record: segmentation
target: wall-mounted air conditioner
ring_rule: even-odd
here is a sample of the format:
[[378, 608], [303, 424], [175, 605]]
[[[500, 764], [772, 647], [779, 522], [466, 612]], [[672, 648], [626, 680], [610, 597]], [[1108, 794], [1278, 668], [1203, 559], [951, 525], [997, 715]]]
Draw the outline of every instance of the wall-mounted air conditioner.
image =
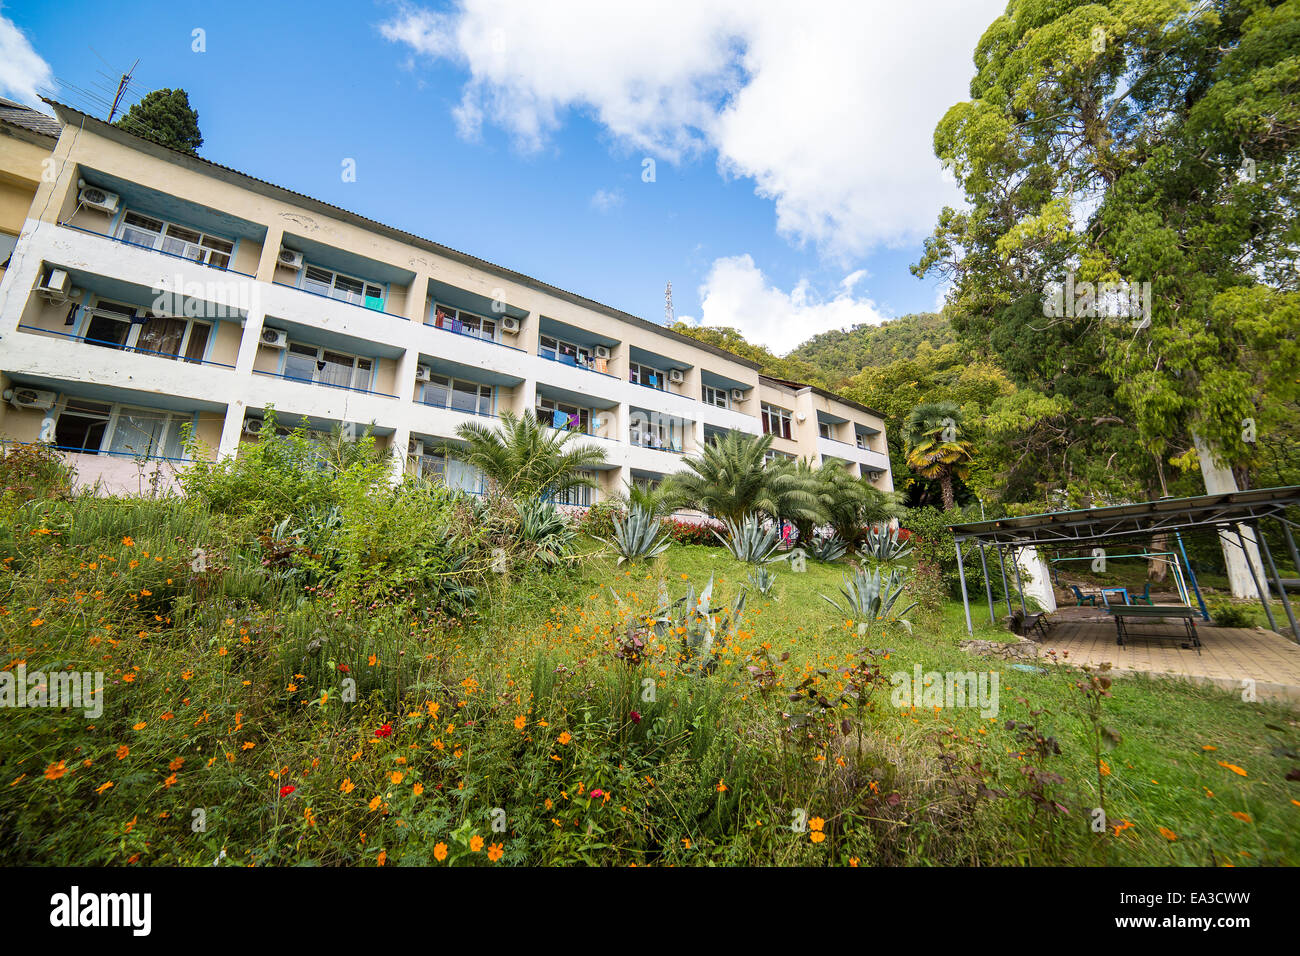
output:
[[244, 421], [243, 426], [243, 430], [244, 434], [252, 436], [259, 436], [263, 427], [263, 419], [249, 418]]
[[68, 273], [64, 270], [55, 268], [43, 276], [38, 286], [38, 291], [44, 298], [54, 301], [62, 301], [66, 299], [71, 288], [71, 282]]
[[13, 389], [10, 403], [13, 407], [21, 409], [37, 409], [45, 411], [52, 409], [57, 399], [56, 392], [17, 387]]
[[745, 390], [738, 388], [733, 388], [730, 392], [730, 398], [732, 402], [739, 403], [743, 402], [745, 399]]
[[609, 348], [603, 345], [595, 345], [593, 352], [595, 357], [602, 359], [609, 359], [611, 354]]
[[82, 206], [112, 215], [118, 211], [120, 200], [120, 195], [83, 183], [85, 181], [79, 181], [79, 201]]
[[431, 366], [425, 365], [417, 365], [416, 380], [417, 383], [426, 383], [430, 381], [432, 372]]
[[261, 344], [267, 347], [277, 349], [286, 349], [288, 344], [286, 331], [272, 328], [263, 328], [261, 335]]
[[282, 246], [279, 251], [278, 258], [278, 264], [293, 270], [298, 271], [302, 269], [304, 260], [302, 252], [290, 249]]
[[684, 372], [679, 369], [671, 369], [668, 373], [668, 379], [671, 384], [682, 384], [684, 381]]
[[519, 319], [511, 316], [504, 316], [501, 321], [502, 332], [510, 334], [517, 334], [520, 329], [520, 323]]

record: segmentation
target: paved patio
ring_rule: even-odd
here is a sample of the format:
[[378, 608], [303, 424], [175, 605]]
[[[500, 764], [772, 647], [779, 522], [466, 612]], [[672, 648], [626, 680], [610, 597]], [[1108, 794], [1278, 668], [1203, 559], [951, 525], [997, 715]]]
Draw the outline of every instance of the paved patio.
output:
[[1134, 639], [1119, 647], [1113, 620], [1086, 608], [1063, 608], [1051, 616], [1053, 623], [1046, 638], [1040, 640], [1040, 658], [1052, 650], [1073, 664], [1110, 662], [1116, 671], [1144, 672], [1154, 675], [1173, 676], [1241, 691], [1243, 679], [1255, 680], [1257, 697], [1288, 701], [1300, 706], [1300, 645], [1264, 628], [1222, 628], [1198, 622], [1196, 630], [1202, 645], [1200, 655], [1190, 645], [1183, 623], [1175, 620], [1128, 625]]

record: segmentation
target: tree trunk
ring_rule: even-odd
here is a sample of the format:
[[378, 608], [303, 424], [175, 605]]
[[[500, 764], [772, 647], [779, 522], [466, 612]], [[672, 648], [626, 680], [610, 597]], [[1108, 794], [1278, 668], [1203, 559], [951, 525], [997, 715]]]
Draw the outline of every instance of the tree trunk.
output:
[[941, 486], [943, 509], [945, 512], [953, 510], [955, 506], [955, 501], [952, 476], [951, 472], [945, 472], [940, 480]]
[[[1166, 579], [1168, 573], [1169, 559], [1165, 554], [1160, 556], [1149, 558], [1148, 563], [1147, 576], [1150, 581], [1157, 583], [1163, 583]], [[1168, 535], [1160, 534], [1153, 537], [1151, 544], [1151, 552], [1162, 552], [1168, 550]]]

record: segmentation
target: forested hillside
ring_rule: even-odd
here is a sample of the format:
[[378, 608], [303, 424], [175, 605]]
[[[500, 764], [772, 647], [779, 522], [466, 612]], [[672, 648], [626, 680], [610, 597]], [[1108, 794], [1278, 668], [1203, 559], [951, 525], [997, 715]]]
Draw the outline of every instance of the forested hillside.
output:
[[936, 349], [956, 339], [946, 316], [933, 313], [917, 313], [890, 320], [877, 326], [862, 324], [847, 330], [833, 330], [816, 335], [790, 353], [790, 359], [805, 361], [814, 367], [832, 385], [853, 377], [866, 368], [883, 366], [897, 360], [913, 358], [924, 341]]

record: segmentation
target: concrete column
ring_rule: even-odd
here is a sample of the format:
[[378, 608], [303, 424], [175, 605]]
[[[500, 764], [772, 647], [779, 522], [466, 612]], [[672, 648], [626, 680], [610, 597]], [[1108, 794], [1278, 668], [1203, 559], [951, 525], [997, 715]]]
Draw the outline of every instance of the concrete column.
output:
[[239, 399], [227, 405], [220, 442], [217, 452], [218, 459], [237, 455], [246, 408], [245, 403]]
[[263, 310], [259, 307], [250, 309], [248, 314], [241, 324], [241, 336], [235, 364], [237, 374], [244, 376], [251, 375], [263, 329], [265, 316]]
[[418, 272], [406, 292], [406, 302], [403, 314], [415, 325], [423, 325], [427, 308], [430, 277], [428, 273]]
[[[1218, 533], [1231, 590], [1234, 597], [1259, 600], [1260, 596], [1239, 542], [1234, 534], [1222, 530]], [[1207, 494], [1224, 494], [1239, 491], [1236, 480], [1230, 468], [1225, 467], [1215, 461], [1212, 452], [1199, 436], [1194, 433], [1193, 437]], [[1263, 567], [1257, 543], [1252, 530], [1244, 525], [1240, 525], [1240, 532], [1251, 561], [1257, 569]], [[1264, 590], [1268, 591], [1268, 585], [1263, 583]]]
[[263, 244], [256, 274], [257, 280], [270, 283], [274, 281], [280, 247], [283, 241], [283, 229], [272, 223], [268, 228]]
[[[518, 348], [522, 349], [532, 356], [538, 354], [540, 334], [540, 314], [533, 311], [520, 321], [520, 332], [511, 340], [511, 336], [503, 336], [503, 341]], [[532, 408], [532, 399], [530, 399], [528, 407]]]

